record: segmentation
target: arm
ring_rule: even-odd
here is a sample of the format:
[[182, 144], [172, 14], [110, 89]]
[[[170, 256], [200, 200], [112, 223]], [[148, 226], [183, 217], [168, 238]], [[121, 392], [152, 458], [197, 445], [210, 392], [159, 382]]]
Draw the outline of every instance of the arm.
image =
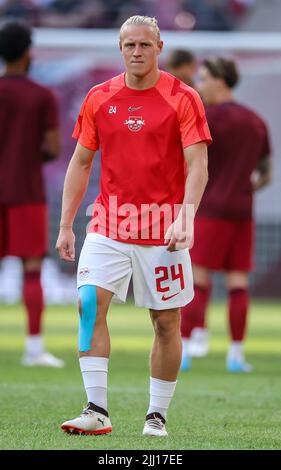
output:
[[208, 166], [207, 145], [203, 142], [199, 142], [184, 149], [184, 154], [187, 165], [188, 173], [185, 185], [185, 193], [182, 207], [176, 220], [169, 228], [165, 236], [165, 242], [169, 241], [167, 249], [169, 251], [174, 251], [177, 249], [182, 249], [191, 247], [193, 240], [194, 217], [198, 208], [208, 180]]
[[95, 152], [77, 143], [77, 145], [68, 167], [65, 178], [64, 185], [62, 203], [60, 230], [56, 246], [56, 248], [59, 252], [60, 257], [65, 260], [74, 261], [75, 257], [75, 252], [74, 248], [75, 238], [72, 228], [73, 222], [84, 195], [87, 189]]
[[253, 188], [253, 191], [256, 191], [262, 188], [270, 183], [272, 179], [272, 173], [271, 160], [269, 157], [265, 157], [267, 158], [262, 159], [257, 167], [254, 171], [251, 177], [252, 184]]
[[59, 121], [59, 114], [58, 103], [57, 99], [51, 90], [52, 89], [45, 89], [43, 105], [44, 105], [44, 111], [42, 114], [44, 132], [43, 136], [42, 147], [42, 156], [43, 164], [54, 160], [59, 156], [60, 150], [60, 144]]
[[43, 146], [42, 154], [43, 156], [43, 163], [47, 163], [53, 161], [59, 156], [60, 150], [60, 139], [59, 130], [57, 129], [53, 129], [45, 132]]
[[204, 142], [200, 142], [184, 149], [184, 154], [187, 165], [188, 173], [186, 180], [185, 189], [185, 194], [184, 198], [183, 205], [190, 204], [194, 204], [194, 216], [198, 208], [206, 186], [208, 179], [208, 161], [207, 146]]

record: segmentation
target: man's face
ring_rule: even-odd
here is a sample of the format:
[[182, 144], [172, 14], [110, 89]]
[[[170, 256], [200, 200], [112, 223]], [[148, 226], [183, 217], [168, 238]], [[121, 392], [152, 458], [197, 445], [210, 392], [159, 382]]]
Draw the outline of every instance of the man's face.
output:
[[176, 69], [172, 70], [171, 73], [186, 84], [192, 86], [193, 86], [194, 77], [196, 73], [196, 63], [194, 62], [195, 63], [190, 63], [182, 64], [181, 66]]
[[196, 83], [196, 88], [205, 104], [212, 104], [215, 102], [215, 98], [221, 86], [221, 79], [213, 77], [207, 68], [203, 66], [200, 66], [198, 74], [198, 80]]
[[153, 28], [145, 25], [128, 25], [123, 30], [120, 42], [120, 48], [125, 64], [127, 71], [138, 77], [145, 77], [151, 70], [157, 66], [157, 58], [161, 51], [163, 46], [163, 42], [157, 40], [156, 33]]

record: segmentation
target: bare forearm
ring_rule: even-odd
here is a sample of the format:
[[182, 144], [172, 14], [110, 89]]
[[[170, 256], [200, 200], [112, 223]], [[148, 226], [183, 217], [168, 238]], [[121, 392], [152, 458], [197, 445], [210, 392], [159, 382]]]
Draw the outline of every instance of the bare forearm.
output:
[[190, 213], [193, 207], [193, 214], [194, 216], [198, 208], [206, 186], [208, 179], [208, 160], [207, 147], [205, 143], [201, 142], [185, 149], [184, 152], [187, 165], [187, 175], [185, 187], [185, 193], [183, 203], [183, 209], [186, 210], [187, 208]]
[[83, 166], [72, 156], [65, 178], [63, 193], [62, 203], [61, 220], [60, 225], [68, 226], [72, 226], [75, 217], [82, 200], [87, 189], [92, 165], [85, 165]]
[[168, 229], [165, 235], [165, 241], [168, 242], [167, 250], [172, 251], [180, 249], [189, 248], [192, 246], [194, 234], [194, 217], [199, 205], [208, 180], [207, 159], [207, 155], [205, 146], [199, 145], [190, 150], [186, 157], [188, 171], [188, 175], [186, 179], [185, 192], [182, 207], [175, 221]]
[[60, 152], [60, 134], [58, 129], [52, 129], [54, 130], [49, 130], [45, 133], [43, 145], [42, 150], [42, 155], [43, 163], [47, 163], [55, 160], [59, 156]]
[[208, 179], [208, 175], [207, 168], [195, 168], [190, 170], [186, 179], [185, 190], [185, 194], [183, 202], [183, 207], [194, 207], [194, 216], [198, 208], [206, 186]]

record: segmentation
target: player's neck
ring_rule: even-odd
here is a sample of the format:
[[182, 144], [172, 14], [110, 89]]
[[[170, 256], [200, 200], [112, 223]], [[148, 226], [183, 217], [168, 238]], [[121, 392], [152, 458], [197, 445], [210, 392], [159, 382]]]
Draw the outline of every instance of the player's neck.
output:
[[137, 76], [127, 71], [126, 70], [125, 77], [125, 82], [127, 87], [130, 88], [134, 89], [143, 90], [154, 87], [156, 84], [160, 76], [160, 70], [158, 69], [153, 69], [150, 73], [142, 77], [138, 76]]
[[4, 75], [11, 75], [16, 76], [14, 75], [22, 76], [26, 75], [26, 71], [22, 64], [16, 63], [12, 63], [14, 64], [7, 64], [4, 71]]
[[214, 104], [221, 104], [234, 101], [234, 97], [232, 91], [230, 90], [226, 90], [222, 91], [216, 95], [214, 100]]

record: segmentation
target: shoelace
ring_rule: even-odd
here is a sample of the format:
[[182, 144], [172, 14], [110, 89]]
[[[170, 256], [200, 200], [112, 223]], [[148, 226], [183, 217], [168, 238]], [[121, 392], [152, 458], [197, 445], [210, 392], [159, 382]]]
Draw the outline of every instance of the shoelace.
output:
[[164, 426], [164, 424], [160, 418], [152, 418], [154, 419], [149, 419], [145, 422], [149, 425], [148, 426], [153, 428], [156, 429], [162, 430]]
[[84, 408], [81, 414], [81, 416], [86, 415], [90, 415], [95, 413], [94, 411], [87, 407], [85, 408]]

